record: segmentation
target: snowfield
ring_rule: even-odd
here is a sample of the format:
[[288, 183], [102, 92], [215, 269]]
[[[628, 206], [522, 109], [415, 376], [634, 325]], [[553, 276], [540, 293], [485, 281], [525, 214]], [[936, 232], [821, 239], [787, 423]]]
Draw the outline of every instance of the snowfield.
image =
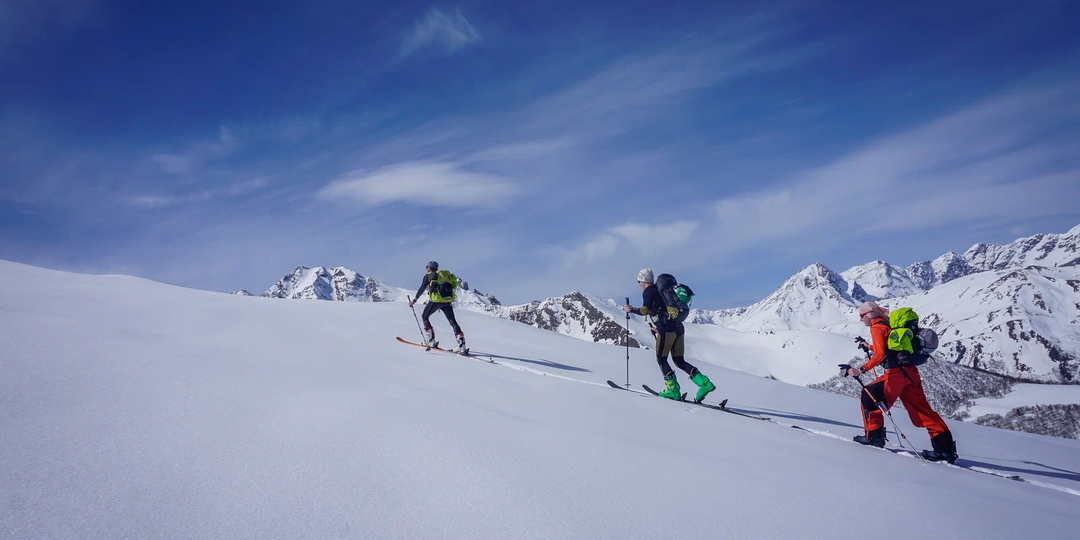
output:
[[[457, 315], [474, 351], [492, 353], [497, 365], [398, 344], [393, 337], [416, 338], [413, 314], [401, 303], [294, 302], [189, 290], [124, 276], [84, 276], [0, 261], [0, 539], [283, 538], [579, 538], [888, 539], [941, 538], [958, 539], [1075, 538], [1080, 507], [1080, 443], [950, 421], [966, 464], [1022, 475], [1032, 485], [863, 447], [844, 441], [861, 430], [857, 400], [717, 367], [710, 359], [721, 354], [689, 342], [692, 358], [719, 386], [711, 401], [727, 396], [732, 407], [813, 429], [818, 434], [608, 388], [605, 380], [624, 381], [625, 351], [465, 310]], [[660, 386], [660, 375], [649, 350], [630, 350], [630, 382]], [[928, 437], [897, 410], [900, 427], [919, 447], [929, 447]], [[744, 346], [736, 356], [752, 371], [756, 351]], [[432, 318], [441, 338], [450, 337], [444, 318]]]

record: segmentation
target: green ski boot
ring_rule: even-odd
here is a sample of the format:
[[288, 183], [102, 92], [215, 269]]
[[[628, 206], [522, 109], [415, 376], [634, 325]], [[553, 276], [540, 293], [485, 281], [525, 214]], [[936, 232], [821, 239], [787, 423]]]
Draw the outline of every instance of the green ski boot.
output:
[[694, 401], [699, 403], [711, 392], [716, 389], [715, 385], [709, 380], [709, 378], [699, 371], [695, 375], [691, 377], [692, 381], [699, 387]]
[[666, 389], [658, 393], [658, 396], [675, 400], [680, 400], [682, 396], [681, 389], [674, 373], [672, 373], [664, 377], [664, 381], [666, 385]]

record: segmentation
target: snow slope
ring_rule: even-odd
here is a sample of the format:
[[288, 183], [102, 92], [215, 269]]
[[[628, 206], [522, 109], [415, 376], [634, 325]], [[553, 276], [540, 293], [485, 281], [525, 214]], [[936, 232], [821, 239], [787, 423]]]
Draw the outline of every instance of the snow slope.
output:
[[[1080, 490], [1080, 443], [953, 422], [961, 453], [972, 462], [1014, 472], [1048, 486], [1024, 484], [857, 446], [837, 439], [607, 388], [603, 380], [624, 378], [624, 351], [472, 312], [458, 315], [475, 349], [493, 353], [500, 366], [398, 344], [392, 337], [417, 332], [410, 311], [397, 303], [290, 302], [188, 290], [128, 277], [73, 275], [0, 261], [0, 537], [17, 539], [126, 538], [616, 538], [863, 539], [955, 538], [960, 539], [1073, 538], [1080, 497], [1051, 487]], [[860, 431], [856, 400], [702, 364], [733, 405], [846, 438]], [[660, 384], [650, 351], [631, 349], [631, 380]], [[900, 414], [899, 424], [918, 445], [929, 441]], [[870, 484], [876, 509], [853, 511], [853, 501], [865, 501]]]

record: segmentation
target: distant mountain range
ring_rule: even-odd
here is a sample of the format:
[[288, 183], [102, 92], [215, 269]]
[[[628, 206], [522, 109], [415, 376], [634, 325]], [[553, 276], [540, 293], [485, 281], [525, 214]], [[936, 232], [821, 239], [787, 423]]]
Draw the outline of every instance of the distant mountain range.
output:
[[[1077, 382], [1080, 360], [1080, 225], [1063, 234], [1040, 234], [1003, 245], [978, 243], [961, 255], [952, 252], [903, 268], [878, 260], [837, 273], [817, 262], [800, 270], [766, 298], [748, 307], [712, 311], [694, 310], [688, 322], [723, 326], [740, 332], [757, 333], [790, 330], [818, 330], [847, 336], [866, 335], [866, 330], [856, 319], [857, 306], [865, 300], [877, 300], [887, 307], [914, 306], [925, 324], [936, 329], [943, 339], [938, 355], [942, 360], [1015, 377], [1051, 382]], [[494, 296], [476, 291], [463, 281], [456, 306], [596, 342], [624, 345], [626, 340], [619, 303], [577, 291], [561, 296], [514, 306], [503, 306]], [[412, 290], [390, 286], [346, 268], [304, 267], [298, 267], [269, 288], [262, 297], [371, 302], [404, 301]], [[631, 335], [631, 346], [646, 346]]]
[[[1017, 382], [1080, 383], [1080, 230], [1078, 226], [1063, 234], [1040, 234], [1003, 245], [978, 243], [961, 255], [953, 252], [902, 268], [879, 259], [838, 273], [817, 262], [801, 269], [760, 302], [745, 307], [712, 311], [694, 309], [688, 321], [688, 356], [737, 369], [837, 393], [856, 395], [859, 388], [850, 380], [832, 376], [835, 363], [852, 358], [854, 335], [868, 337], [867, 329], [855, 317], [859, 303], [875, 299], [887, 308], [914, 307], [925, 326], [935, 328], [942, 340], [934, 361], [924, 366], [924, 386], [932, 404], [950, 418], [1065, 437], [1080, 437], [1080, 406], [1024, 404], [1005, 414], [970, 419], [968, 412], [978, 398], [999, 399], [1010, 393]], [[620, 303], [578, 291], [521, 305], [504, 306], [494, 296], [474, 290], [462, 281], [455, 306], [593, 342], [648, 348], [648, 327], [635, 316], [628, 335]], [[346, 268], [300, 267], [289, 273], [263, 293], [264, 297], [355, 302], [402, 302], [416, 290], [390, 286]], [[251, 296], [247, 291], [235, 291], [237, 295]]]
[[[326, 268], [321, 266], [311, 267], [299, 266], [268, 289], [260, 296], [275, 298], [324, 300], [354, 302], [402, 302], [415, 293], [415, 289], [411, 289], [389, 286], [371, 277], [366, 277], [355, 271], [342, 267]], [[456, 304], [472, 309], [483, 311], [502, 305], [494, 296], [472, 290], [467, 282], [461, 280], [458, 292]], [[247, 291], [239, 291], [233, 294], [241, 294]]]
[[777, 330], [814, 329], [855, 336], [866, 333], [855, 317], [858, 305], [865, 300], [879, 300], [887, 308], [914, 307], [924, 324], [935, 329], [943, 339], [937, 355], [945, 360], [1012, 376], [1051, 382], [1077, 382], [1080, 368], [1080, 225], [1064, 234], [1039, 234], [1004, 245], [976, 244], [961, 256], [951, 252], [931, 261], [916, 263], [904, 269], [879, 260], [836, 273], [818, 262], [802, 269], [766, 298], [750, 307], [693, 313], [693, 322], [715, 324], [746, 332]]

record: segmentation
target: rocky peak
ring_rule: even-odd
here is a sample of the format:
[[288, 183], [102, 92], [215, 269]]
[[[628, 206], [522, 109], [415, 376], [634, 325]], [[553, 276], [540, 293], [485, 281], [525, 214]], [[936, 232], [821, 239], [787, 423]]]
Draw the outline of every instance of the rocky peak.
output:
[[1080, 263], [1080, 225], [1063, 234], [1037, 234], [1033, 236], [1018, 239], [1008, 244], [1002, 245], [979, 243], [972, 246], [964, 255], [970, 266], [980, 271], [1020, 268], [1030, 265], [1037, 265], [1049, 267], [1074, 266]]

